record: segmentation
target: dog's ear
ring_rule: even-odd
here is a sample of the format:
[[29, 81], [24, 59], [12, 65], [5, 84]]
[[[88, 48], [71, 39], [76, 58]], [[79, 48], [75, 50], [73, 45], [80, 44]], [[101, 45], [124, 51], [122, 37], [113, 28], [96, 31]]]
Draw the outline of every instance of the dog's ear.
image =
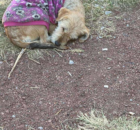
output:
[[56, 20], [57, 21], [59, 21], [67, 18], [67, 14], [71, 13], [70, 12], [70, 10], [65, 8], [66, 7], [62, 7], [59, 11], [58, 16]]
[[90, 35], [90, 31], [86, 26], [81, 33], [81, 36], [79, 38], [79, 42], [83, 42], [89, 38]]

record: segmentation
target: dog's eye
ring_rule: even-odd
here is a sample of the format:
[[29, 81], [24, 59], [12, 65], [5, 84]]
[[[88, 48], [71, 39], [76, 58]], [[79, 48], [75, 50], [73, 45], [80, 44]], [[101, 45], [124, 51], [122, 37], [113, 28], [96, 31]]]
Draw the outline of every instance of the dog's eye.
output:
[[63, 32], [66, 30], [64, 29], [66, 28], [62, 27]]

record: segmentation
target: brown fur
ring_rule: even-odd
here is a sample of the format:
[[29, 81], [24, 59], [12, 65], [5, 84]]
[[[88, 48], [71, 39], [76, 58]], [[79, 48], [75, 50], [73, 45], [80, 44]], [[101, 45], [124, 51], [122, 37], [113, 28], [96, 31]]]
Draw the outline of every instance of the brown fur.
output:
[[85, 11], [83, 6], [80, 0], [66, 0], [64, 4], [64, 7], [61, 8], [59, 12], [58, 17], [56, 20], [58, 21], [58, 26], [53, 33], [51, 37], [51, 41], [55, 44], [56, 41], [61, 44], [62, 49], [65, 45], [66, 47], [67, 42], [72, 39], [79, 39], [80, 42], [84, 42], [89, 37], [90, 31], [85, 25]]
[[[48, 35], [48, 32], [45, 26], [37, 25], [33, 26], [20, 26], [6, 27], [5, 30], [6, 34], [10, 40], [13, 44], [23, 48], [26, 48], [31, 42], [36, 41], [37, 43], [37, 41], [42, 44], [51, 44], [50, 41], [50, 39]], [[51, 26], [50, 29], [52, 29]], [[52, 30], [49, 31], [52, 32]]]

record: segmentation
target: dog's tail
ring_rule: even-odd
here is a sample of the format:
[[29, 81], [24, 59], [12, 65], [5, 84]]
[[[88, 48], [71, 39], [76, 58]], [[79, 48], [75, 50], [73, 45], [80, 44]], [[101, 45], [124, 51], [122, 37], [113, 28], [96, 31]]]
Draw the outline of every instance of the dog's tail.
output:
[[31, 43], [25, 48], [30, 49], [50, 49], [59, 48], [57, 46], [53, 45], [49, 45], [37, 43]]

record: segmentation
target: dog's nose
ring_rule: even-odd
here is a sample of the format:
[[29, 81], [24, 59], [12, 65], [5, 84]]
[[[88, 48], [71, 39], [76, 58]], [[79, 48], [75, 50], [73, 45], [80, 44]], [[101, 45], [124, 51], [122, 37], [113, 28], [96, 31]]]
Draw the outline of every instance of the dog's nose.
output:
[[55, 45], [58, 46], [60, 46], [60, 43], [57, 41], [55, 41]]

